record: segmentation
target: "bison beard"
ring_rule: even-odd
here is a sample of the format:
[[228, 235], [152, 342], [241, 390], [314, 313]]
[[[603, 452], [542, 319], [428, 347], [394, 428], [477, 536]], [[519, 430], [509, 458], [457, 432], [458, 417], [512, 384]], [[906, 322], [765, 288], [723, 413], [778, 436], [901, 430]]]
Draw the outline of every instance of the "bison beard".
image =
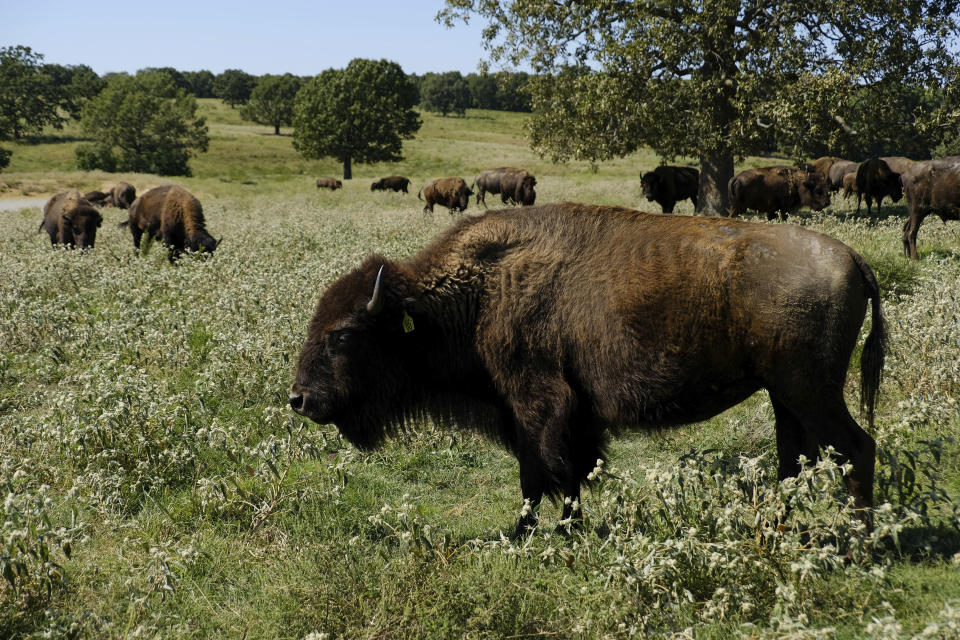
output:
[[[319, 423], [333, 422], [354, 445], [369, 447], [421, 417], [482, 430], [506, 445], [519, 460], [522, 494], [535, 508], [544, 496], [578, 498], [581, 484], [604, 452], [608, 431], [622, 427], [665, 427], [704, 420], [744, 400], [760, 388], [768, 389], [775, 414], [780, 479], [799, 473], [799, 455], [813, 459], [829, 444], [854, 465], [847, 486], [860, 509], [872, 506], [874, 440], [851, 418], [842, 396], [847, 368], [870, 299], [873, 324], [862, 353], [862, 405], [871, 424], [886, 340], [876, 280], [861, 256], [835, 239], [793, 226], [768, 226], [727, 219], [648, 214], [624, 209], [567, 203], [500, 211], [460, 221], [415, 257], [399, 263], [376, 255], [332, 284], [322, 296], [308, 330], [289, 399], [293, 410]], [[515, 536], [537, 521], [534, 510], [518, 521]], [[575, 515], [567, 504], [562, 517]]]

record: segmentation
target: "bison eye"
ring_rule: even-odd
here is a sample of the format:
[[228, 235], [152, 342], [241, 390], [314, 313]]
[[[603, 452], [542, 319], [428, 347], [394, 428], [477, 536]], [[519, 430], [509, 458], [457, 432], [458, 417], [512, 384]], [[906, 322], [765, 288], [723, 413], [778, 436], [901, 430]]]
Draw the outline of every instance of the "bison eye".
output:
[[347, 341], [349, 335], [347, 331], [341, 330], [337, 331], [334, 331], [327, 335], [328, 348], [335, 350], [342, 347]]

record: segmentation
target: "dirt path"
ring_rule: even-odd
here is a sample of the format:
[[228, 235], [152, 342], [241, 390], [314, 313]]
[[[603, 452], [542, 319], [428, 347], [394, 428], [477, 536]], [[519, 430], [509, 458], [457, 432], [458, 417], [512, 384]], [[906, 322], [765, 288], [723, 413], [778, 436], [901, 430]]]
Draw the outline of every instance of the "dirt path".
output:
[[0, 211], [7, 211], [16, 210], [24, 208], [42, 208], [48, 198], [39, 198], [33, 197], [31, 198], [0, 198]]

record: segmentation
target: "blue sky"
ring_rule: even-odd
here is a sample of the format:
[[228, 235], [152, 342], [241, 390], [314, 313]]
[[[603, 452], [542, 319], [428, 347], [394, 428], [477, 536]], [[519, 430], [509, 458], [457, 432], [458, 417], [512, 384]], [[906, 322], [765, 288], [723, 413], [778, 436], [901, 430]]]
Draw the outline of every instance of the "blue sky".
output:
[[476, 71], [479, 61], [486, 57], [481, 38], [482, 23], [477, 18], [448, 30], [433, 19], [443, 5], [443, 0], [350, 0], [328, 1], [278, 0], [215, 2], [180, 0], [127, 1], [89, 0], [85, 2], [2, 0], [0, 4], [0, 46], [25, 45], [44, 55], [44, 62], [64, 64], [87, 64], [100, 74], [112, 71], [134, 72], [143, 67], [170, 66], [182, 71], [207, 69], [217, 74], [228, 68], [238, 68], [256, 75], [290, 72], [299, 75], [313, 75], [327, 68], [344, 66], [355, 57], [396, 60], [407, 73], [456, 70], [466, 73]]

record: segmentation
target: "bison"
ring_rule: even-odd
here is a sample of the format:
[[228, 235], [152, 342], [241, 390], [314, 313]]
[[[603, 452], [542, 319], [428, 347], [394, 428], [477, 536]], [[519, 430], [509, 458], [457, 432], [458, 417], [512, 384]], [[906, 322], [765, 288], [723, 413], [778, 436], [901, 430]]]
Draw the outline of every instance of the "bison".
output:
[[504, 175], [511, 173], [520, 173], [525, 171], [515, 167], [499, 167], [482, 171], [476, 177], [474, 182], [470, 187], [476, 189], [476, 203], [485, 205], [485, 193], [501, 194], [501, 182]]
[[818, 212], [830, 204], [830, 198], [826, 183], [822, 176], [795, 167], [783, 166], [776, 166], [746, 170], [733, 177], [728, 184], [728, 193], [732, 217], [744, 214], [750, 208], [766, 214], [768, 219], [773, 220], [779, 213], [785, 216], [804, 205]]
[[848, 173], [843, 176], [843, 196], [846, 200], [852, 195], [857, 194], [859, 200], [859, 193], [856, 184], [857, 173]]
[[373, 182], [370, 187], [371, 191], [381, 190], [382, 191], [391, 190], [395, 192], [403, 191], [404, 193], [408, 193], [408, 187], [410, 183], [410, 179], [402, 176], [391, 176], [379, 179]]
[[917, 161], [901, 156], [893, 156], [891, 157], [881, 157], [880, 159], [886, 162], [890, 169], [897, 174], [901, 174], [905, 172], [914, 165]]
[[916, 247], [916, 238], [919, 227], [925, 217], [931, 214], [937, 215], [943, 220], [960, 220], [960, 155], [917, 163], [900, 176], [908, 206], [908, 219], [904, 225], [902, 234], [904, 255], [915, 260], [919, 258]]
[[73, 189], [56, 194], [48, 200], [43, 209], [43, 218], [37, 231], [45, 230], [50, 238], [51, 245], [61, 244], [82, 249], [94, 247], [97, 231], [103, 220], [102, 216], [78, 190]]
[[517, 172], [507, 172], [502, 175], [500, 179], [500, 191], [501, 199], [503, 204], [516, 204], [526, 206], [530, 206], [534, 204], [536, 199], [536, 192], [534, 188], [536, 184], [535, 176], [524, 170]]
[[833, 192], [839, 191], [843, 186], [843, 177], [849, 173], [854, 173], [857, 171], [858, 163], [846, 160], [839, 159], [831, 165], [828, 171], [827, 181], [829, 190]]
[[338, 189], [342, 189], [342, 182], [338, 179], [333, 178], [321, 177], [316, 180], [316, 188], [326, 188], [334, 191]]
[[207, 232], [201, 204], [194, 196], [185, 189], [176, 185], [167, 185], [148, 190], [135, 200], [129, 209], [128, 220], [120, 226], [129, 225], [135, 247], [140, 250], [142, 237], [145, 232], [149, 240], [158, 239], [168, 248], [168, 257], [171, 263], [186, 249], [197, 252], [214, 252], [221, 240], [216, 240]]
[[866, 199], [868, 210], [870, 216], [873, 198], [877, 198], [878, 215], [880, 210], [882, 199], [889, 196], [894, 203], [899, 201], [903, 194], [899, 173], [892, 171], [889, 165], [882, 158], [872, 158], [861, 163], [857, 169], [855, 181], [857, 194], [857, 213], [859, 213], [862, 198]]
[[829, 181], [829, 171], [832, 166], [843, 159], [835, 156], [824, 156], [816, 159], [808, 165], [811, 172], [819, 173], [825, 180]]
[[[800, 454], [814, 460], [820, 447], [832, 446], [853, 465], [846, 483], [858, 509], [872, 506], [875, 442], [850, 415], [842, 392], [868, 303], [872, 302], [872, 324], [861, 354], [861, 407], [871, 425], [883, 365], [886, 336], [877, 281], [861, 255], [834, 238], [793, 225], [772, 226], [738, 220], [644, 213], [621, 208], [566, 203], [491, 212], [456, 223], [415, 256], [398, 262], [375, 254], [331, 284], [320, 297], [300, 354], [288, 402], [294, 411], [320, 424], [333, 423], [352, 444], [368, 450], [421, 417], [485, 432], [506, 445], [519, 461], [522, 496], [535, 508], [544, 496], [577, 498], [584, 480], [604, 453], [609, 432], [624, 427], [655, 429], [705, 420], [766, 388], [774, 408], [780, 479], [798, 474]], [[519, 518], [514, 536], [536, 522], [532, 510]], [[568, 502], [562, 517], [576, 516]]]
[[128, 183], [121, 182], [109, 188], [106, 192], [98, 190], [87, 192], [83, 197], [96, 207], [111, 206], [127, 210], [136, 198], [136, 189]]
[[641, 187], [645, 198], [649, 201], [656, 201], [661, 207], [663, 213], [673, 213], [676, 202], [689, 198], [696, 208], [697, 202], [699, 179], [699, 171], [690, 167], [663, 165], [651, 171], [644, 174], [641, 179]]
[[425, 201], [424, 213], [428, 212], [432, 213], [434, 205], [438, 204], [448, 208], [451, 215], [456, 212], [464, 212], [469, 204], [469, 196], [474, 194], [463, 179], [459, 177], [449, 177], [434, 180], [426, 184], [418, 193], [418, 198]]

